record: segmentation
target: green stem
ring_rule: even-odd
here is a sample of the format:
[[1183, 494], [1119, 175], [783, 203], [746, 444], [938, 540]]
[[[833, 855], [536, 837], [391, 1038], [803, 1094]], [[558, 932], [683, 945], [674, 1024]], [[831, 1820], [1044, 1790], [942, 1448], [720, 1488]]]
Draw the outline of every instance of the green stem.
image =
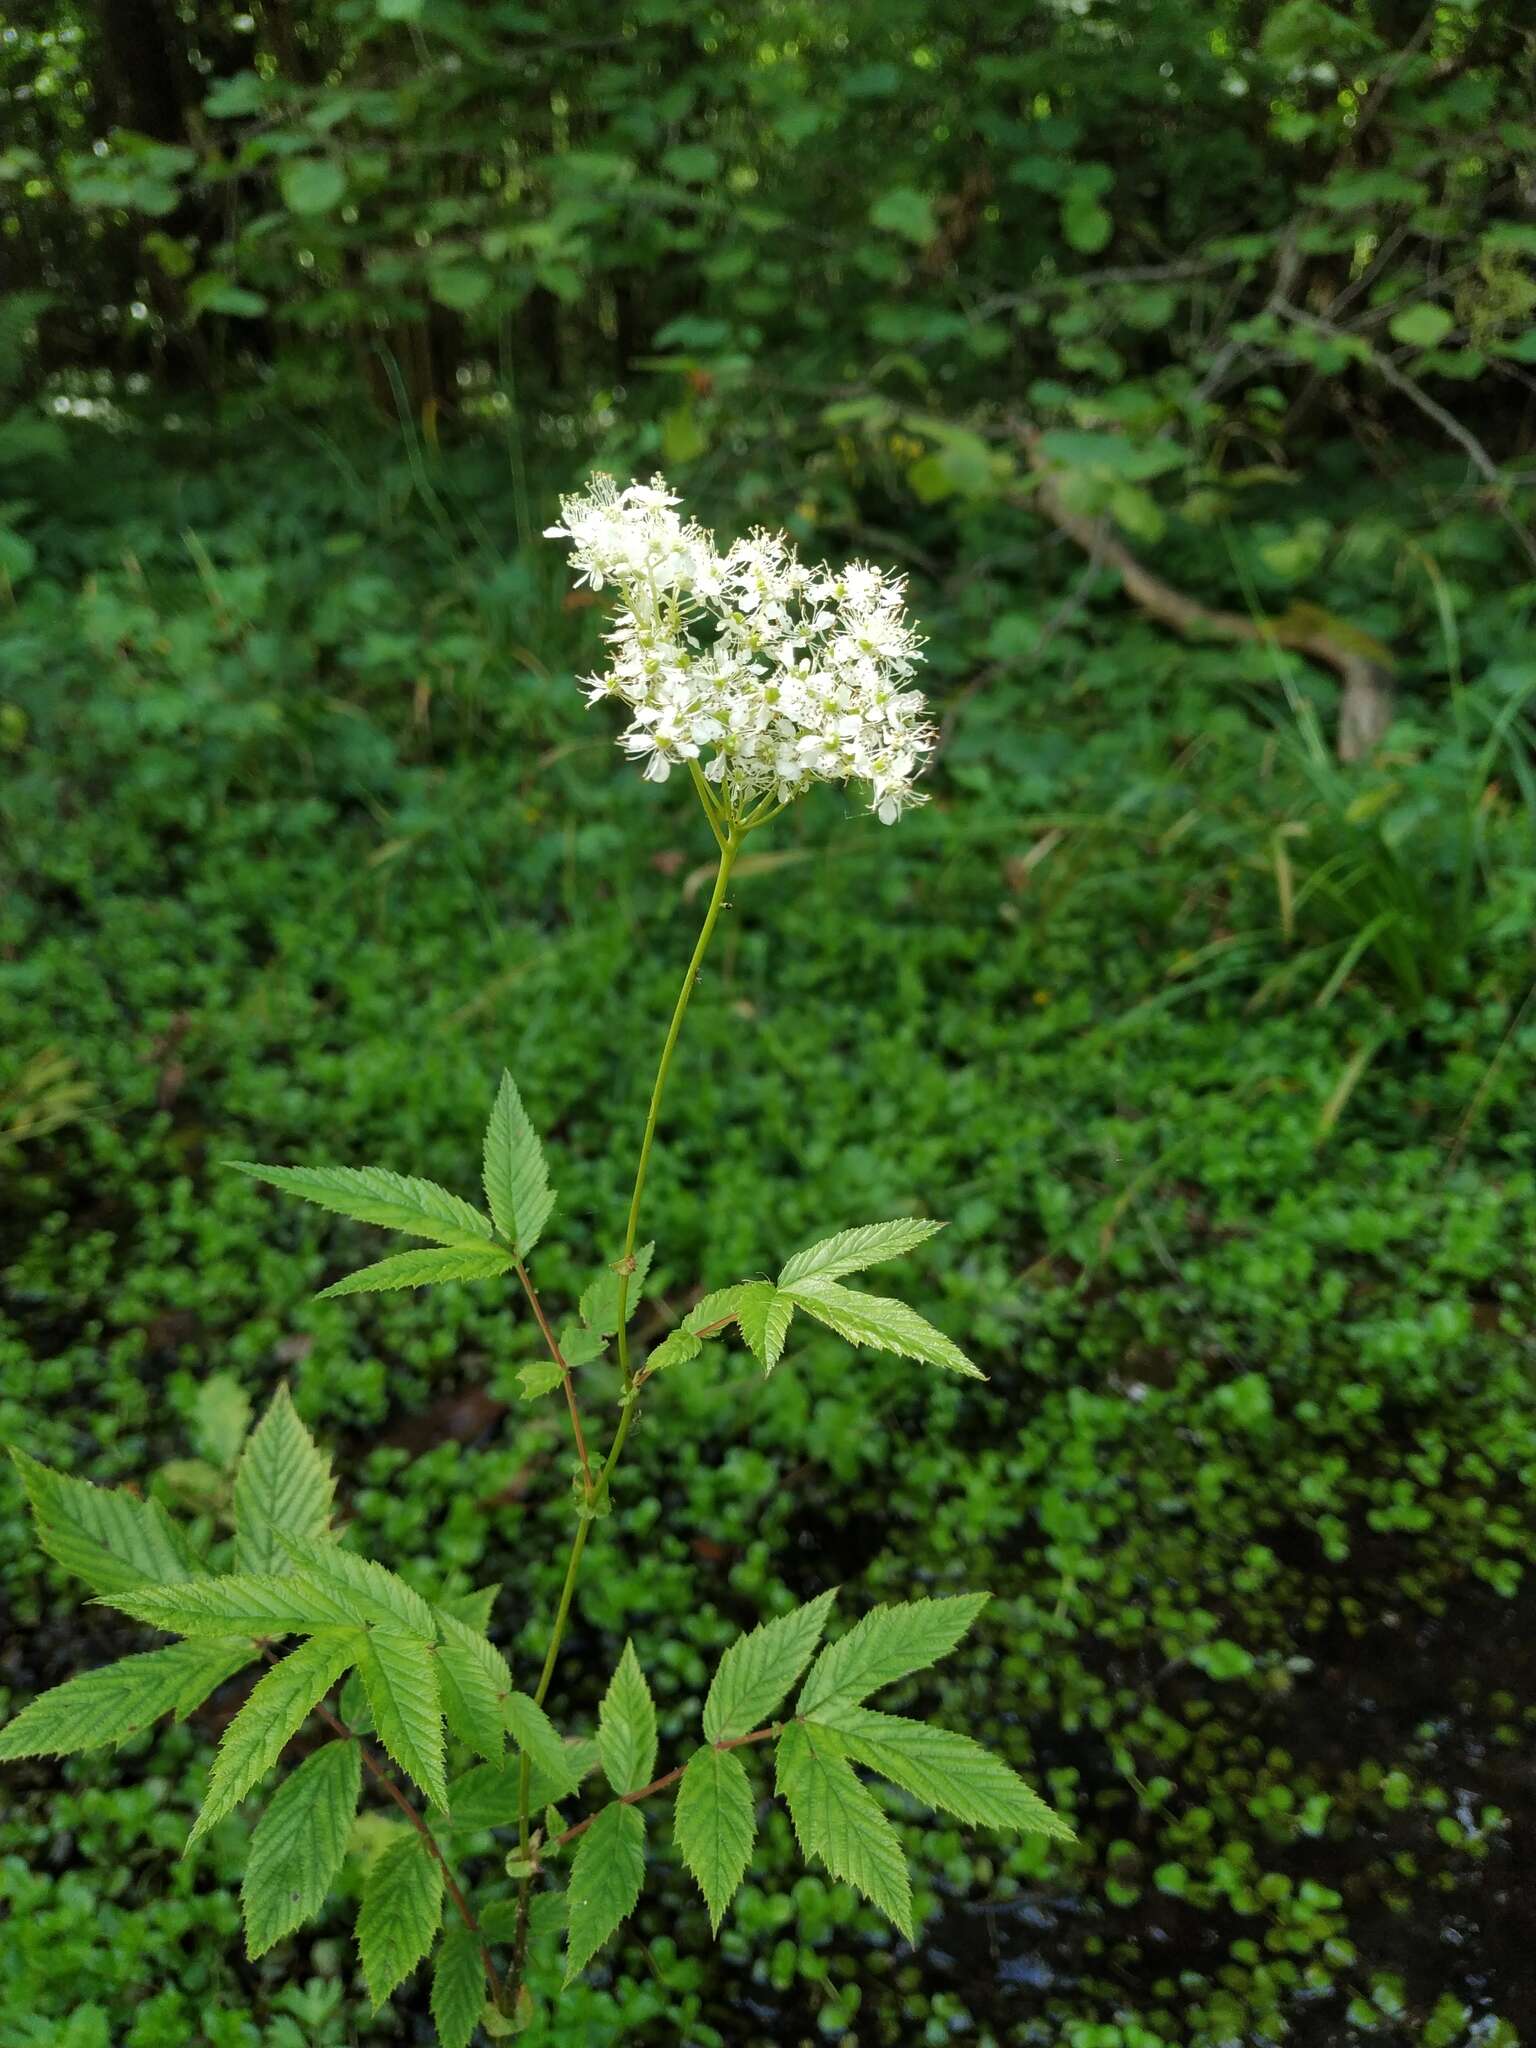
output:
[[[541, 1707], [548, 1693], [569, 1619], [594, 1509], [603, 1501], [632, 1426], [638, 1403], [629, 1361], [626, 1322], [629, 1285], [644, 1185], [669, 1070], [693, 988], [724, 903], [731, 871], [744, 834], [743, 826], [733, 821], [721, 826], [704, 789], [700, 795], [721, 850], [719, 865], [709, 904], [673, 1012], [653, 1086], [634, 1183], [619, 1274], [618, 1307], [618, 1345], [626, 1398], [610, 1450], [589, 1492], [573, 1538], [546, 1654], [533, 1699]], [[519, 1770], [519, 1855], [526, 1861], [531, 1841], [530, 1813], [531, 1762], [525, 1751]], [[520, 1981], [526, 1943], [531, 1879], [525, 1877], [520, 1886], [512, 1981]]]
[[732, 870], [743, 836], [742, 826], [732, 822], [721, 841], [720, 860], [709, 904], [673, 1013], [655, 1077], [637, 1165], [619, 1270], [617, 1350], [626, 1392], [632, 1385], [627, 1326], [628, 1293], [645, 1181], [670, 1066], [693, 989], [722, 908]]

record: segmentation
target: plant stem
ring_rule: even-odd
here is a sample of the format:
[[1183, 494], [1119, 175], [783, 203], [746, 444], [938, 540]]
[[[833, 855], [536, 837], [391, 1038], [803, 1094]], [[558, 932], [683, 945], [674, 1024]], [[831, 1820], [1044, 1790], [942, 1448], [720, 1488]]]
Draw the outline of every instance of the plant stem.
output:
[[[488, 1945], [431, 1829], [369, 1747], [322, 1701], [314, 1708], [318, 1719], [339, 1739], [356, 1743], [362, 1765], [400, 1809], [441, 1868], [447, 1894], [469, 1933], [477, 1940], [492, 1999], [499, 2004], [503, 1994], [503, 1986]], [[269, 1665], [280, 1660], [269, 1644], [262, 1646], [262, 1656]]]
[[729, 879], [743, 836], [741, 825], [732, 822], [721, 842], [720, 860], [710, 900], [674, 1010], [655, 1076], [637, 1166], [619, 1269], [617, 1350], [626, 1392], [632, 1384], [626, 1320], [629, 1286], [643, 1193], [663, 1096], [676, 1045], [700, 968], [724, 903]]
[[[619, 1795], [615, 1803], [635, 1804], [669, 1788], [683, 1777], [686, 1766], [678, 1766], [635, 1791]], [[724, 1751], [773, 1739], [782, 1733], [784, 1724], [774, 1724], [745, 1735], [716, 1742], [711, 1747]], [[585, 1833], [600, 1815], [592, 1814], [552, 1839], [548, 1846], [552, 1848], [565, 1846]]]
[[582, 1471], [586, 1500], [590, 1504], [593, 1498], [594, 1484], [570, 1367], [563, 1355], [557, 1339], [547, 1319], [537, 1292], [522, 1260], [514, 1261], [514, 1269], [527, 1297], [552, 1358], [560, 1369], [576, 1447]]
[[[547, 1696], [568, 1622], [594, 1509], [604, 1497], [632, 1426], [637, 1406], [634, 1378], [629, 1361], [627, 1330], [628, 1293], [644, 1185], [669, 1070], [698, 973], [724, 904], [731, 871], [745, 831], [741, 823], [723, 820], [699, 776], [699, 795], [720, 849], [719, 865], [709, 903], [676, 1001], [654, 1081], [636, 1171], [619, 1270], [618, 1299], [618, 1355], [623, 1377], [625, 1400], [613, 1442], [594, 1483], [587, 1467], [568, 1370], [564, 1376], [587, 1481], [585, 1509], [578, 1522], [534, 1700], [541, 1707]], [[526, 1861], [531, 1839], [529, 1805], [531, 1762], [525, 1751], [520, 1762], [518, 1811], [519, 1853]], [[522, 1879], [511, 1979], [520, 1981], [526, 1946], [531, 1878]], [[554, 1357], [563, 1364], [556, 1342], [545, 1323], [530, 1284], [520, 1272]]]

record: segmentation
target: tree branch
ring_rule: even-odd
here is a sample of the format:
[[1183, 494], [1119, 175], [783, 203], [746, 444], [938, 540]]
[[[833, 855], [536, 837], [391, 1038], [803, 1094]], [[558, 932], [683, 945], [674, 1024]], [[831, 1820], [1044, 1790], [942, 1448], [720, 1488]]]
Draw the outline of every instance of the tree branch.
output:
[[1208, 608], [1150, 572], [1119, 538], [1108, 522], [1075, 512], [1064, 501], [1057, 478], [1041, 449], [1039, 429], [1017, 420], [1011, 424], [1036, 479], [1035, 502], [1048, 518], [1086, 553], [1118, 571], [1127, 594], [1149, 616], [1188, 638], [1271, 645], [1301, 654], [1336, 671], [1343, 685], [1336, 745], [1341, 760], [1362, 759], [1379, 740], [1391, 718], [1391, 663], [1387, 652], [1365, 634], [1356, 632], [1315, 607], [1296, 605], [1278, 619]]

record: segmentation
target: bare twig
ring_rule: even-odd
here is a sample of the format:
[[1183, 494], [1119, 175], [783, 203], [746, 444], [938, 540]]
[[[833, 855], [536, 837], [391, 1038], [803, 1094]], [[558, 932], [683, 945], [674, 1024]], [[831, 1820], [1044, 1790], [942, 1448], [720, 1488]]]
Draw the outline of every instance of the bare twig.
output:
[[1463, 423], [1431, 397], [1384, 353], [1362, 338], [1283, 301], [1275, 309], [1289, 321], [1331, 339], [1346, 339], [1364, 362], [1462, 448], [1482, 479], [1490, 488], [1495, 509], [1516, 538], [1531, 564], [1536, 567], [1536, 540], [1504, 500], [1508, 482], [1482, 443]]

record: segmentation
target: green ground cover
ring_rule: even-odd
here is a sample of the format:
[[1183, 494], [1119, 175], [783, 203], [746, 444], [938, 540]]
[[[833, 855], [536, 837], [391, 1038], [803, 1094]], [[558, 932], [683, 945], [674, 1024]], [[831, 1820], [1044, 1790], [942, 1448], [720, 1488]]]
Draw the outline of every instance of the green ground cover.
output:
[[[638, 1430], [551, 1705], [580, 1726], [626, 1633], [646, 1650], [666, 1749], [734, 1631], [838, 1581], [860, 1602], [990, 1585], [996, 1596], [966, 1648], [911, 1697], [996, 1747], [1073, 1818], [1079, 1846], [910, 1829], [927, 1940], [916, 1956], [847, 1891], [792, 1873], [786, 1821], [773, 1819], [718, 1951], [680, 1864], [651, 1881], [634, 1922], [540, 2037], [553, 2042], [979, 2042], [1125, 2048], [1269, 2041], [1505, 2046], [1536, 2023], [1520, 1927], [1535, 1715], [1531, 1271], [1536, 1192], [1529, 1100], [1532, 861], [1518, 745], [1530, 606], [1447, 521], [1437, 538], [1458, 639], [1428, 597], [1394, 621], [1423, 712], [1348, 787], [1313, 753], [1267, 651], [1180, 647], [995, 508], [980, 532], [912, 526], [944, 745], [927, 810], [882, 834], [822, 792], [753, 844], [683, 1046], [650, 1220], [663, 1249], [642, 1315], [660, 1329], [707, 1283], [761, 1268], [833, 1216], [903, 1214], [927, 1195], [954, 1218], [910, 1285], [991, 1376], [955, 1386], [805, 1334], [766, 1390], [737, 1365], [671, 1375], [672, 1434]], [[540, 1653], [565, 1520], [557, 1419], [516, 1399], [536, 1335], [499, 1285], [317, 1304], [313, 1291], [371, 1252], [368, 1232], [274, 1202], [220, 1159], [399, 1158], [450, 1183], [470, 1175], [495, 1074], [511, 1065], [558, 1165], [563, 1198], [543, 1285], [559, 1297], [607, 1254], [590, 1221], [621, 1208], [632, 1141], [711, 849], [687, 807], [624, 772], [570, 681], [596, 654], [591, 616], [566, 602], [558, 550], [517, 548], [504, 464], [481, 446], [431, 472], [285, 430], [208, 463], [193, 442], [79, 433], [74, 468], [42, 477], [27, 528], [38, 557], [0, 636], [3, 778], [0, 1433], [53, 1462], [199, 1508], [195, 1394], [218, 1371], [261, 1399], [281, 1377], [350, 1478], [344, 1504], [369, 1546], [430, 1592], [501, 1581], [495, 1624], [520, 1672]], [[0, 2048], [425, 2039], [420, 1982], [372, 2017], [352, 1976], [345, 1903], [253, 1965], [237, 1942], [243, 1814], [179, 1860], [213, 1737], [233, 1706], [223, 1694], [186, 1727], [64, 1765], [11, 1765], [0, 1835]], [[142, 1639], [38, 1558], [9, 1477], [0, 1496], [0, 1708]]]

